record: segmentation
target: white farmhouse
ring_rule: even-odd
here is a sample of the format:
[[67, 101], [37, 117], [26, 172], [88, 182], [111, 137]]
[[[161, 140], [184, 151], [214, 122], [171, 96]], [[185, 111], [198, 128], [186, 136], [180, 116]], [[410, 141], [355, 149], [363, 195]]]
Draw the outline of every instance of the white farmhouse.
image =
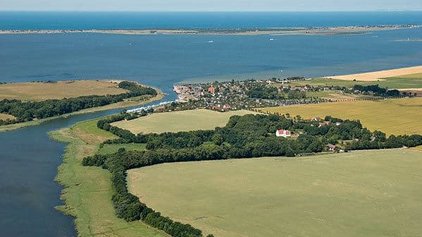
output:
[[283, 138], [291, 137], [291, 131], [287, 130], [279, 129], [276, 131], [276, 136], [279, 137], [285, 137]]

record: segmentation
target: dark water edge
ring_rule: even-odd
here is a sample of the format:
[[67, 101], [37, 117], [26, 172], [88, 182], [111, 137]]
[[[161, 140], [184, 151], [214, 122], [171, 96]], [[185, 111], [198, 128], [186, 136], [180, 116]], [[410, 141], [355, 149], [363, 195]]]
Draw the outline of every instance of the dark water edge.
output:
[[[69, 127], [78, 122], [108, 115], [122, 111], [122, 109], [111, 110], [78, 115], [65, 118], [60, 118], [45, 122], [37, 126], [33, 126], [0, 133], [0, 144], [1, 148], [0, 161], [0, 236], [27, 237], [39, 236], [48, 237], [72, 237], [77, 236], [74, 224], [74, 217], [66, 216], [54, 207], [64, 204], [59, 198], [63, 187], [54, 181], [57, 174], [57, 168], [62, 162], [62, 157], [64, 153], [65, 144], [53, 140], [48, 136], [48, 132], [62, 128]], [[150, 102], [153, 104], [158, 102]]]

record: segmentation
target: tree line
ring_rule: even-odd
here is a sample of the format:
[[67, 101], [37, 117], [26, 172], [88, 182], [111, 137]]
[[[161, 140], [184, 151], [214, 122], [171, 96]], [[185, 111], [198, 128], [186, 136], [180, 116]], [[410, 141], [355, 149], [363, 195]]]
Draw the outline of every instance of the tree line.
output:
[[368, 86], [362, 85], [354, 85], [353, 88], [354, 91], [358, 91], [362, 93], [372, 93], [376, 96], [389, 97], [400, 97], [401, 95], [400, 91], [396, 89], [390, 90], [386, 88], [383, 88], [378, 85], [366, 85]]
[[296, 90], [292, 90], [288, 88], [283, 89], [283, 94], [280, 94], [277, 88], [273, 86], [265, 85], [255, 85], [247, 91], [247, 95], [251, 98], [262, 99], [267, 99], [271, 100], [280, 99], [286, 99], [286, 95], [288, 100], [289, 99], [303, 99], [307, 98], [306, 93], [305, 91]]
[[[110, 171], [112, 175], [112, 183], [114, 191], [112, 198], [112, 200], [117, 216], [128, 221], [141, 220], [151, 226], [164, 231], [170, 235], [176, 237], [202, 237], [202, 231], [193, 227], [190, 225], [171, 220], [170, 218], [163, 216], [158, 212], [146, 206], [146, 204], [140, 202], [138, 198], [127, 191], [126, 170], [128, 169], [150, 165], [159, 162], [155, 159], [151, 158], [143, 158], [144, 152], [134, 153], [120, 149], [117, 153], [109, 155], [96, 155], [84, 158], [83, 163], [84, 166], [100, 166]], [[158, 153], [154, 155], [159, 155]], [[211, 237], [212, 235], [207, 236]]]
[[156, 96], [157, 92], [155, 89], [143, 86], [133, 82], [123, 81], [118, 84], [118, 87], [129, 91], [129, 92], [116, 95], [92, 96], [82, 96], [74, 98], [67, 98], [59, 100], [57, 99], [53, 99], [42, 101], [24, 101], [13, 99], [5, 99], [0, 101], [0, 113], [12, 115], [17, 119], [5, 121], [0, 120], [0, 125], [23, 122], [30, 121], [36, 119], [41, 119], [60, 115], [77, 111], [84, 109], [102, 106], [119, 102], [131, 97], [146, 96]]

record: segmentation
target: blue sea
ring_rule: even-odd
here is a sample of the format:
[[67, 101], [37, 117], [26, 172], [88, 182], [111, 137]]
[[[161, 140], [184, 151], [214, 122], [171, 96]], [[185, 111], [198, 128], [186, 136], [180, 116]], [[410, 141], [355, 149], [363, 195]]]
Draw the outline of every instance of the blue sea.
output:
[[106, 13], [102, 12], [0, 12], [0, 29], [16, 29], [23, 30], [34, 29], [74, 29], [155, 29], [159, 28], [170, 29], [190, 28], [201, 29], [222, 29], [245, 28], [290, 27], [312, 27], [335, 26], [366, 25], [416, 24], [422, 24], [422, 12], [415, 11], [403, 12], [181, 12], [177, 13], [167, 12], [110, 12]]
[[[184, 35], [122, 35], [98, 34], [0, 35], [0, 81], [14, 82], [19, 81], [77, 79], [130, 79], [153, 85], [168, 90], [174, 83], [185, 81], [260, 78], [264, 77], [317, 76], [368, 71], [422, 64], [422, 27], [408, 30], [386, 31], [355, 35], [338, 35], [324, 36], [318, 35], [282, 36]], [[280, 27], [316, 27], [361, 25], [422, 24], [422, 12], [383, 12], [345, 13], [339, 12], [321, 13], [80, 13], [58, 12], [54, 13], [38, 12], [0, 12], [0, 29], [155, 29], [159, 28], [168, 29], [192, 28], [207, 29], [261, 28]]]
[[[183, 81], [202, 81], [299, 76], [308, 77], [361, 72], [409, 66], [422, 65], [422, 27], [407, 30], [385, 31], [351, 35], [244, 36], [216, 35], [120, 35], [88, 33], [0, 35], [0, 82], [13, 82], [82, 79], [129, 79], [158, 87], [170, 94], [168, 98], [174, 97], [171, 91], [173, 84]], [[46, 132], [65, 126], [69, 126], [78, 121], [106, 115], [116, 111], [97, 113], [56, 120], [37, 126], [0, 134], [0, 236], [76, 236], [72, 218], [61, 214], [53, 208], [61, 203], [59, 198], [61, 187], [53, 181], [65, 146], [51, 141]], [[0, 12], [0, 30], [74, 29], [177, 29], [181, 28], [214, 29], [289, 27], [316, 27], [361, 25], [422, 24], [422, 12], [308, 13], [92, 13]]]

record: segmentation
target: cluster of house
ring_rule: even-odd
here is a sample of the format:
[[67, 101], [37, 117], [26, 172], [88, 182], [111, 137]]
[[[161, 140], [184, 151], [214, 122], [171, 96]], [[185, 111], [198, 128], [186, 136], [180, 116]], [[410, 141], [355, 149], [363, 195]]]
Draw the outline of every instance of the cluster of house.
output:
[[261, 81], [232, 81], [230, 82], [221, 82], [205, 83], [193, 84], [175, 85], [173, 89], [178, 95], [178, 102], [187, 102], [192, 103], [194, 107], [205, 108], [224, 112], [225, 111], [251, 108], [256, 107], [263, 103], [267, 106], [271, 106], [270, 104], [249, 98], [247, 94], [249, 84], [262, 83]]
[[[272, 80], [257, 80], [235, 81], [204, 83], [181, 84], [176, 85], [172, 88], [178, 97], [177, 101], [184, 103], [191, 103], [193, 108], [205, 108], [224, 112], [230, 110], [247, 109], [261, 107], [281, 106], [302, 103], [312, 103], [312, 101], [298, 100], [268, 99], [250, 98], [247, 93], [250, 89], [259, 86], [275, 86], [281, 94], [285, 90], [298, 90], [302, 91], [310, 89], [310, 86], [293, 87], [286, 85], [280, 85], [280, 79], [274, 79]], [[289, 80], [282, 80], [283, 83], [287, 83]]]
[[201, 85], [189, 84], [185, 84], [187, 85], [174, 85], [173, 90], [177, 95], [178, 97], [177, 101], [182, 102], [187, 102], [192, 100], [196, 100], [205, 94]]

